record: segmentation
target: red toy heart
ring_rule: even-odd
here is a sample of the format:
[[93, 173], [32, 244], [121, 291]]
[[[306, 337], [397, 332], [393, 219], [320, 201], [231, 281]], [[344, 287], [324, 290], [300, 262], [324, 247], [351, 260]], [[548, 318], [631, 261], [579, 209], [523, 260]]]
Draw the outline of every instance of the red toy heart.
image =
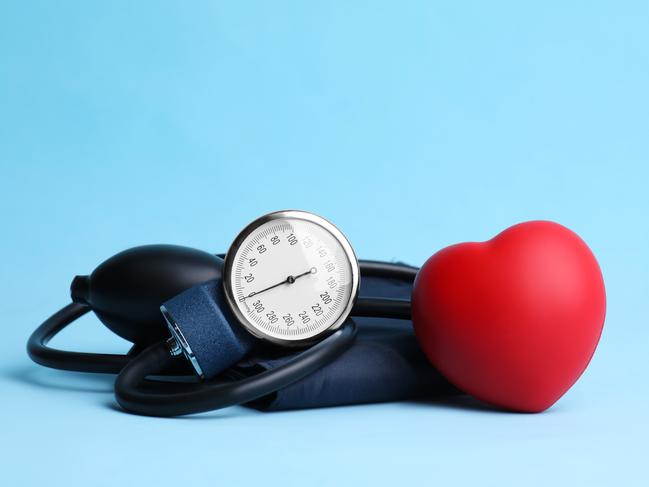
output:
[[512, 226], [487, 242], [458, 244], [443, 249], [428, 259], [417, 275], [412, 297], [412, 314], [419, 343], [429, 359], [454, 385], [477, 398], [500, 407], [523, 412], [540, 412], [551, 406], [570, 388], [583, 372], [591, 359], [601, 334], [605, 316], [606, 299], [603, 279], [596, 259], [585, 243], [573, 232], [558, 224], [545, 221], [533, 221]]

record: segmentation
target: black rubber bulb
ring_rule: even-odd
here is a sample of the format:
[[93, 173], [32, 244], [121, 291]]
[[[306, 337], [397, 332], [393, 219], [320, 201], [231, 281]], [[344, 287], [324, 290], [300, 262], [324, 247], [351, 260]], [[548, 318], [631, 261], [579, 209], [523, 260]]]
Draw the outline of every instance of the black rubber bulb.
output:
[[159, 308], [163, 302], [197, 284], [222, 277], [223, 259], [206, 252], [186, 247], [170, 245], [149, 245], [132, 248], [119, 253], [103, 262], [88, 276], [76, 276], [71, 285], [72, 301], [88, 304], [103, 323], [111, 330], [123, 338], [141, 347], [167, 338], [169, 334], [167, 327]]

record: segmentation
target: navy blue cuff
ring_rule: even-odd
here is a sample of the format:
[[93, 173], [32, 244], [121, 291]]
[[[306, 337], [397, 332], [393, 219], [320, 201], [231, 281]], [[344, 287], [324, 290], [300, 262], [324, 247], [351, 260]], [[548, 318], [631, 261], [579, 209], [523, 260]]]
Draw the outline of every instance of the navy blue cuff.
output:
[[224, 293], [221, 278], [195, 286], [168, 300], [160, 308], [171, 330], [198, 374], [204, 378], [212, 378], [241, 360], [252, 349], [256, 339], [240, 325], [230, 312]]

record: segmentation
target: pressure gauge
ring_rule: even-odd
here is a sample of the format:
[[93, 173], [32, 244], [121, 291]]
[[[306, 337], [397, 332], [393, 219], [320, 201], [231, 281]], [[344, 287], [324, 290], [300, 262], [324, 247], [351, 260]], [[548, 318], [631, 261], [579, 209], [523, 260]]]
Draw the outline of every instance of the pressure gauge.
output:
[[249, 224], [236, 238], [226, 255], [223, 280], [225, 296], [234, 314], [244, 327], [257, 337], [281, 345], [304, 345], [319, 340], [322, 336], [339, 328], [348, 316], [357, 297], [359, 284], [359, 264], [352, 248], [345, 236], [332, 224], [323, 218], [304, 211], [289, 210], [267, 214]]

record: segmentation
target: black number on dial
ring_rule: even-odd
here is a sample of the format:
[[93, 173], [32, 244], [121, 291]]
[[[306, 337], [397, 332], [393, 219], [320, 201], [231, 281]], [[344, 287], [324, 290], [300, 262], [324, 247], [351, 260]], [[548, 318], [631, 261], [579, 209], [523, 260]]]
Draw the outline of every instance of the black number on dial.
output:
[[278, 321], [278, 319], [274, 311], [270, 311], [272, 312], [266, 314], [266, 315], [272, 325]]
[[260, 313], [264, 311], [264, 309], [265, 309], [260, 300], [258, 300], [253, 303], [253, 307], [257, 313]]

